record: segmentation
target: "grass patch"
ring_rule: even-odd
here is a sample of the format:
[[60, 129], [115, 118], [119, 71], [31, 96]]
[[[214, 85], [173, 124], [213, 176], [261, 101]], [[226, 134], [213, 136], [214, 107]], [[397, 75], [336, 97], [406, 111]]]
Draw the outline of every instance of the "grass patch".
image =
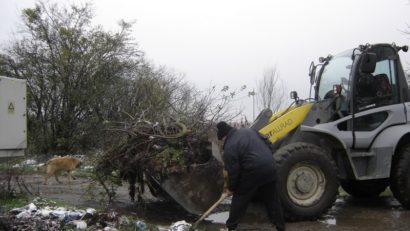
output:
[[52, 200], [47, 198], [39, 197], [32, 197], [31, 199], [31, 203], [33, 203], [37, 206], [42, 208], [47, 206], [52, 207], [64, 207], [68, 209], [78, 209], [77, 205], [76, 207], [75, 207], [64, 202], [57, 200]]
[[3, 196], [0, 197], [0, 214], [4, 214], [9, 212], [11, 209], [16, 208], [22, 207], [30, 203], [31, 199], [27, 195], [23, 194], [18, 194], [20, 195], [15, 195], [7, 197]]
[[11, 168], [21, 162], [24, 159], [21, 157], [15, 157], [13, 158], [2, 158], [0, 164], [0, 171], [5, 171]]
[[89, 178], [94, 176], [95, 172], [94, 173], [94, 168], [87, 166], [83, 167], [81, 167], [73, 171], [73, 176], [83, 178]]
[[3, 158], [1, 162], [0, 163], [0, 172], [8, 172], [12, 171], [13, 172], [17, 172], [21, 174], [26, 174], [33, 173], [37, 172], [38, 168], [37, 164], [32, 164], [34, 160], [33, 158], [21, 157], [14, 157], [12, 158]]

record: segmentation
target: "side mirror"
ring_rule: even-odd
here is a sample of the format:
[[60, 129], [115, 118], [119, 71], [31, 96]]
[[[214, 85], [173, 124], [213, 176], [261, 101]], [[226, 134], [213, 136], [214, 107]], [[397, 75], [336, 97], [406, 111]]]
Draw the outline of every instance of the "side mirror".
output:
[[313, 85], [315, 80], [316, 72], [316, 66], [315, 66], [313, 61], [312, 61], [310, 66], [309, 69], [310, 84]]
[[369, 74], [374, 72], [375, 70], [376, 63], [377, 57], [375, 53], [364, 53], [361, 55], [360, 68], [361, 73], [365, 73]]

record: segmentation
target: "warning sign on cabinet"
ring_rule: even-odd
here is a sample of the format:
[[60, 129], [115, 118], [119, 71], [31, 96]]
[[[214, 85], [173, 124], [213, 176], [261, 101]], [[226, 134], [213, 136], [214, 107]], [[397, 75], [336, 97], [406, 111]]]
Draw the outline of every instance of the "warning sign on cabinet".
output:
[[13, 114], [15, 109], [14, 104], [13, 102], [9, 102], [8, 107], [8, 112], [9, 114]]

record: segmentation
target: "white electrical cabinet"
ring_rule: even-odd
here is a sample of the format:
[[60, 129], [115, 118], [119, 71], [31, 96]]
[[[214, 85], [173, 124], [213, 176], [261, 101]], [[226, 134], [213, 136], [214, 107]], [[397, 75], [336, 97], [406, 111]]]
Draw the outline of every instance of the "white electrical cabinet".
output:
[[8, 157], [23, 156], [27, 145], [27, 132], [26, 87], [26, 81], [24, 80], [0, 76], [0, 157]]

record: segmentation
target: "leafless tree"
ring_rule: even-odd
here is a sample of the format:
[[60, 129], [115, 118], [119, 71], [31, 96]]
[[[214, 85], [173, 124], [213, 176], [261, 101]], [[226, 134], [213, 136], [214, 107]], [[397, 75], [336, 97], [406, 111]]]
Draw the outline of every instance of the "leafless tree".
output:
[[275, 67], [266, 69], [264, 72], [262, 80], [257, 82], [257, 86], [258, 92], [256, 93], [257, 97], [257, 101], [258, 109], [261, 110], [267, 108], [271, 109], [274, 112], [278, 111], [283, 105], [285, 101], [286, 91], [286, 87], [284, 83], [280, 77], [278, 72], [276, 66]]

